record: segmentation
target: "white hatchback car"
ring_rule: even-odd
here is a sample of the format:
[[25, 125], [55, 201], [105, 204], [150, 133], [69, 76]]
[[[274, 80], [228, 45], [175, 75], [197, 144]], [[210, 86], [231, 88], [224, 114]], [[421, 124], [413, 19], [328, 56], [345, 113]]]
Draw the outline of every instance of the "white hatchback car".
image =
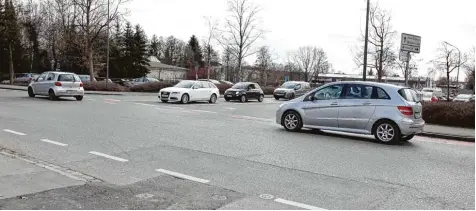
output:
[[213, 83], [206, 81], [183, 80], [177, 84], [173, 87], [163, 88], [165, 89], [160, 90], [158, 98], [159, 97], [162, 102], [180, 102], [184, 104], [194, 101], [207, 101], [210, 103], [215, 103], [220, 95], [219, 90]]
[[30, 83], [28, 87], [28, 93], [29, 97], [35, 97], [35, 95], [41, 95], [48, 96], [50, 100], [56, 100], [60, 97], [75, 97], [79, 101], [83, 100], [84, 92], [83, 84], [81, 80], [78, 75], [68, 72], [44, 72], [35, 80]]

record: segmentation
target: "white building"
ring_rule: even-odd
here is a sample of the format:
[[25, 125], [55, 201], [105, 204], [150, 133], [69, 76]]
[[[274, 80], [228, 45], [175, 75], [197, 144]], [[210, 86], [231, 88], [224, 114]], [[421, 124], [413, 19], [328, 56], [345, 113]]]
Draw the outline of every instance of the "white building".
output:
[[155, 78], [161, 80], [171, 80], [182, 79], [186, 78], [187, 73], [188, 69], [180, 67], [164, 64], [159, 61], [156, 57], [152, 56], [148, 58], [150, 59], [149, 68], [150, 72], [151, 73], [147, 74], [147, 77]]

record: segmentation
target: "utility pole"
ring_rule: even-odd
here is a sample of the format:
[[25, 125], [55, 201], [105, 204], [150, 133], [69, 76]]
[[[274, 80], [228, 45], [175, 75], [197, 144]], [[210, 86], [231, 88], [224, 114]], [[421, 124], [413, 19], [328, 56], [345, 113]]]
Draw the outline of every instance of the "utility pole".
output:
[[109, 35], [110, 27], [110, 0], [108, 0], [107, 11], [107, 50], [106, 73], [106, 90], [108, 89], [109, 75], [109, 62], [110, 44], [110, 39]]
[[368, 42], [368, 26], [369, 22], [370, 4], [370, 0], [367, 0], [366, 18], [365, 38], [364, 50], [364, 54], [363, 71], [363, 81], [366, 81], [366, 77], [367, 71], [366, 73], [367, 65], [367, 60]]
[[407, 53], [406, 63], [405, 70], [405, 76], [404, 74], [405, 80], [405, 86], [408, 87], [408, 81], [409, 75], [408, 77], [409, 73], [408, 75], [409, 71], [409, 67], [410, 57], [411, 56], [409, 50]]

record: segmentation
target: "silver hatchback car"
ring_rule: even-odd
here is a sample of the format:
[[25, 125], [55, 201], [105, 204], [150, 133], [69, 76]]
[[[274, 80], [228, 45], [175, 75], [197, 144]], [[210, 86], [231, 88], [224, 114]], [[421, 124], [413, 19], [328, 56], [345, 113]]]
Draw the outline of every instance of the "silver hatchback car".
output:
[[422, 118], [422, 105], [419, 98], [413, 89], [387, 84], [371, 82], [335, 82], [327, 84], [315, 89], [299, 98], [293, 100], [282, 104], [276, 113], [276, 123], [281, 124], [287, 131], [298, 131], [302, 128], [309, 128], [373, 135], [378, 141], [386, 143], [397, 143], [401, 141], [407, 141], [414, 137], [414, 135], [422, 132], [425, 122]]
[[35, 97], [35, 95], [44, 95], [48, 96], [50, 100], [56, 100], [60, 97], [75, 97], [79, 101], [83, 100], [84, 92], [83, 84], [81, 80], [78, 75], [68, 72], [44, 72], [35, 80], [30, 83], [28, 87], [28, 93], [29, 97]]

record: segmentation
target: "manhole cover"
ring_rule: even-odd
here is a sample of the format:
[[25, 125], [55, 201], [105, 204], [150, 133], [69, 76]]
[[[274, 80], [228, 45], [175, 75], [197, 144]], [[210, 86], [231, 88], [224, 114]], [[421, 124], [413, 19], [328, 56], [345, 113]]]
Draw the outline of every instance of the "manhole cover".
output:
[[259, 196], [260, 198], [269, 200], [274, 198], [274, 196], [270, 194], [260, 194]]
[[227, 197], [226, 196], [218, 195], [213, 195], [212, 198], [214, 200], [222, 201], [227, 200]]
[[154, 195], [149, 193], [141, 193], [143, 194], [139, 194], [135, 195], [135, 197], [143, 199], [148, 199], [154, 197]]

